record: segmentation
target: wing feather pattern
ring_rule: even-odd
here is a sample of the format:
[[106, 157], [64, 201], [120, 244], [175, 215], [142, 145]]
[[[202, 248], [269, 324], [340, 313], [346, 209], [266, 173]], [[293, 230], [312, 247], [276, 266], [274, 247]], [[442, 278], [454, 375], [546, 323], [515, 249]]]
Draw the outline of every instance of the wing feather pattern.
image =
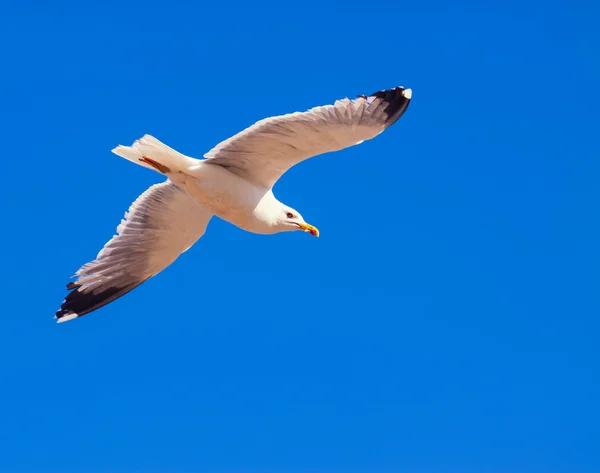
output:
[[347, 99], [338, 100], [332, 105], [316, 107], [304, 112], [298, 112], [264, 119], [219, 144], [204, 156], [211, 163], [222, 166], [241, 177], [266, 188], [271, 188], [286, 171], [296, 164], [311, 157], [328, 152], [337, 151], [358, 144], [375, 137], [397, 121], [407, 109], [411, 98], [411, 90], [397, 87], [392, 89], [379, 91], [367, 96], [362, 95], [353, 100]]
[[150, 187], [133, 203], [117, 229], [117, 235], [112, 238], [97, 255], [96, 259], [82, 266], [75, 275], [76, 281], [69, 283], [66, 288], [71, 291], [66, 297], [56, 316], [58, 322], [64, 322], [87, 314], [111, 302], [129, 292], [173, 263], [179, 255], [187, 250], [203, 235], [212, 216], [209, 210], [198, 204], [184, 191], [171, 182], [167, 181]]

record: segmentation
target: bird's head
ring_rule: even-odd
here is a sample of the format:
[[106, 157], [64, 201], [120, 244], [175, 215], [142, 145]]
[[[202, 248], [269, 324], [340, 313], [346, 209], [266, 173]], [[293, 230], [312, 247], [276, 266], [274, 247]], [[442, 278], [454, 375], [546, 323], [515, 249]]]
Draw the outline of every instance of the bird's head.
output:
[[277, 220], [277, 227], [279, 231], [294, 231], [301, 230], [309, 233], [314, 236], [319, 237], [319, 230], [315, 227], [305, 222], [299, 212], [287, 206], [282, 205], [278, 213]]

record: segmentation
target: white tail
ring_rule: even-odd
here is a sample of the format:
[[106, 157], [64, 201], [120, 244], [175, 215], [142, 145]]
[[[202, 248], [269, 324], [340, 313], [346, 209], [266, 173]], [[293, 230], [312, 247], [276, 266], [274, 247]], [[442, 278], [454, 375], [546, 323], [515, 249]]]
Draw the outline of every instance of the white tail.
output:
[[124, 146], [120, 145], [112, 150], [113, 153], [144, 167], [166, 174], [171, 172], [187, 170], [191, 166], [198, 164], [199, 160], [188, 157], [171, 148], [150, 135], [146, 134], [130, 146]]

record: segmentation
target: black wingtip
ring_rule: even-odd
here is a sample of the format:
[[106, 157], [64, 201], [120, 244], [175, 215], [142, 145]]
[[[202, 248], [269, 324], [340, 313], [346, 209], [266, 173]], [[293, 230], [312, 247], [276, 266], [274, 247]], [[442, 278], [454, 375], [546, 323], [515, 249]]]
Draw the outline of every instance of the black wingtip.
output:
[[377, 91], [369, 96], [368, 98], [381, 100], [381, 105], [384, 107], [382, 111], [386, 116], [386, 127], [390, 126], [394, 123], [404, 114], [407, 109], [412, 97], [412, 90], [401, 86], [393, 88]]
[[72, 282], [67, 285], [67, 289], [71, 291], [66, 297], [59, 310], [56, 312], [55, 317], [60, 322], [80, 317], [100, 308], [126, 294], [144, 282], [145, 281], [137, 281], [122, 287], [108, 287], [98, 292], [92, 291], [83, 292], [80, 288], [79, 284]]

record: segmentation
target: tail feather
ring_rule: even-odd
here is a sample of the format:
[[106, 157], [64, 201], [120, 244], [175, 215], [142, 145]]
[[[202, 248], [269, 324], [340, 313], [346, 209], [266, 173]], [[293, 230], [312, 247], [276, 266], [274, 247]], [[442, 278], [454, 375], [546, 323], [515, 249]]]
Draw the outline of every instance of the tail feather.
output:
[[141, 138], [137, 140], [130, 146], [119, 145], [111, 151], [121, 157], [147, 168], [164, 173], [161, 169], [167, 169], [171, 172], [182, 171], [198, 163], [198, 160], [186, 156], [171, 148], [150, 135], [146, 134]]

